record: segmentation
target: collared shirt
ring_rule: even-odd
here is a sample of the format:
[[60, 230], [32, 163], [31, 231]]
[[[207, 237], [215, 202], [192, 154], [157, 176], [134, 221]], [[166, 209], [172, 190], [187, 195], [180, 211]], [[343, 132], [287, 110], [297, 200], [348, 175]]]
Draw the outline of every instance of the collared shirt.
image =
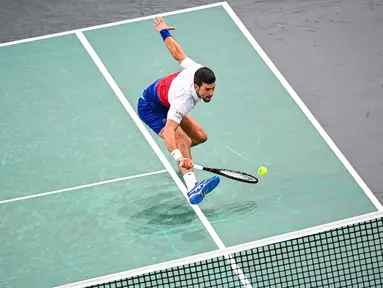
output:
[[167, 118], [173, 120], [179, 124], [184, 116], [193, 109], [200, 100], [194, 89], [194, 75], [197, 70], [203, 66], [189, 58], [185, 58], [181, 63], [182, 70], [176, 73], [166, 76], [159, 81], [157, 87], [157, 92], [161, 102], [164, 106], [169, 107]]

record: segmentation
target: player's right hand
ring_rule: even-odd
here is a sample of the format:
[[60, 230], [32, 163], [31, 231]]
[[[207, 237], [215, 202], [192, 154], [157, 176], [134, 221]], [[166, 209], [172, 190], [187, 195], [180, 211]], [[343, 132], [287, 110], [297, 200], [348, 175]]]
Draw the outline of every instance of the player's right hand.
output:
[[157, 31], [159, 32], [164, 29], [173, 30], [177, 29], [174, 27], [167, 26], [167, 25], [163, 19], [163, 18], [159, 16], [160, 17], [153, 18], [154, 22], [153, 24]]
[[179, 163], [179, 166], [184, 168], [190, 170], [194, 165], [193, 161], [190, 158], [186, 158], [182, 157], [177, 159], [177, 163]]

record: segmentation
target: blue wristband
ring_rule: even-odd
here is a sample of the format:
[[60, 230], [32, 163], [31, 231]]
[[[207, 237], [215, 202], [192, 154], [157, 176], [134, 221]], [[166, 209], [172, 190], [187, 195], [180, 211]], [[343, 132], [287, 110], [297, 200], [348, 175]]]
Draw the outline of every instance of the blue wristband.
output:
[[166, 41], [164, 40], [168, 37], [171, 37], [171, 35], [168, 29], [164, 29], [160, 31], [160, 33], [164, 41]]

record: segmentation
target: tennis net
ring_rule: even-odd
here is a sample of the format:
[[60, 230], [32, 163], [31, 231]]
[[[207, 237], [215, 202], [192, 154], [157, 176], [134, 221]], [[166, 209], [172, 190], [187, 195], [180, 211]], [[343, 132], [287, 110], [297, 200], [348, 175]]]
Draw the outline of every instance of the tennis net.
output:
[[[383, 212], [377, 212], [373, 213], [283, 235], [182, 259], [161, 264], [76, 283], [64, 287], [100, 287], [104, 288], [147, 287], [244, 287], [243, 282], [237, 277], [242, 272], [250, 283], [247, 287], [383, 287]], [[228, 260], [228, 254], [236, 263], [241, 270], [235, 271]]]

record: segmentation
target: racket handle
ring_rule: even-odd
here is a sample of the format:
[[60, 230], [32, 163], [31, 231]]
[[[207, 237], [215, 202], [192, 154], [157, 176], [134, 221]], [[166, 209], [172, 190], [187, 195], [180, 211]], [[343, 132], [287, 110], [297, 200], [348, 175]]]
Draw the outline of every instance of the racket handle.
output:
[[[195, 165], [194, 163], [193, 168], [200, 170], [203, 170], [204, 167], [196, 164]], [[182, 162], [178, 162], [178, 166], [182, 166]]]
[[195, 164], [194, 164], [193, 168], [200, 170], [203, 170], [203, 166], [202, 166]]

